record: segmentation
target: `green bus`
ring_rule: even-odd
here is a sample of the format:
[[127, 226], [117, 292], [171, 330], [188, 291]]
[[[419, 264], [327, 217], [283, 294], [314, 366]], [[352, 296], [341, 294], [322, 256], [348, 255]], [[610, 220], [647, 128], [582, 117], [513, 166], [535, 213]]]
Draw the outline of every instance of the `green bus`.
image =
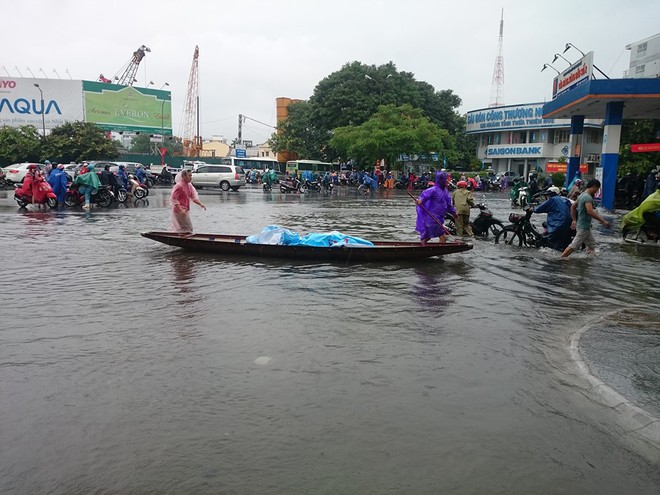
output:
[[317, 177], [325, 174], [325, 172], [331, 172], [337, 169], [337, 165], [331, 163], [312, 160], [294, 160], [286, 162], [286, 173], [290, 175], [295, 174], [302, 174], [303, 172], [310, 171]]

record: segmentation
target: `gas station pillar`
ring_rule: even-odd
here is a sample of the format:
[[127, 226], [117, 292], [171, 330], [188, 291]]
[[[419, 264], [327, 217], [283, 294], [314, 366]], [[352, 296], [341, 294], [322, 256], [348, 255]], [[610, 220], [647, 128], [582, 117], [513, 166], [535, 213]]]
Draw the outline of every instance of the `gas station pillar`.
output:
[[603, 143], [601, 157], [601, 164], [603, 171], [602, 196], [602, 205], [608, 209], [613, 209], [615, 199], [617, 172], [618, 168], [620, 137], [621, 139], [621, 128], [623, 112], [623, 102], [609, 102], [606, 106], [605, 124], [603, 138]]
[[583, 139], [584, 119], [584, 115], [574, 115], [571, 117], [570, 138], [570, 149], [567, 167], [565, 188], [567, 188], [572, 181], [579, 168], [581, 161], [581, 154]]

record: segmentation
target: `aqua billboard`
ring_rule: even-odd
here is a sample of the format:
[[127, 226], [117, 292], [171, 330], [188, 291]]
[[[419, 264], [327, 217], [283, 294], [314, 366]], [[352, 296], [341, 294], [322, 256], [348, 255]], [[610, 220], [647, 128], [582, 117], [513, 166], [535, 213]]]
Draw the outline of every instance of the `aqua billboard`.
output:
[[103, 129], [118, 132], [126, 132], [158, 134], [172, 135], [171, 98], [171, 92], [147, 88], [140, 88], [88, 81], [83, 81], [83, 92], [85, 112], [85, 120], [96, 124]]

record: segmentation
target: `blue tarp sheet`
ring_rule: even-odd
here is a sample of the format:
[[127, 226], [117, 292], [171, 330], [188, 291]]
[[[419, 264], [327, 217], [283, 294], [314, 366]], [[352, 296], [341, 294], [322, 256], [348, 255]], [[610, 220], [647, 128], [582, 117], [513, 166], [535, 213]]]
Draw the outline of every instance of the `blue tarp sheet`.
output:
[[287, 229], [274, 225], [268, 225], [259, 234], [246, 237], [246, 243], [259, 244], [290, 245], [303, 245], [321, 247], [360, 246], [366, 247], [373, 246], [372, 242], [357, 237], [346, 235], [336, 231], [325, 233], [311, 233], [302, 237], [298, 234]]

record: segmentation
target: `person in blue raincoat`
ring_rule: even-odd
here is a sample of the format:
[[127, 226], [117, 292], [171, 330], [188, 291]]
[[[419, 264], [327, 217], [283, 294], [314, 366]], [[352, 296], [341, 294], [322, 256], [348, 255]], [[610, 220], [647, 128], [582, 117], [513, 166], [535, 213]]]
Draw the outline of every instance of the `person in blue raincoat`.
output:
[[117, 173], [117, 176], [120, 184], [124, 189], [128, 190], [128, 176], [126, 172], [125, 167], [124, 165], [119, 165]]
[[547, 193], [549, 197], [546, 201], [533, 209], [534, 213], [547, 213], [547, 230], [548, 234], [547, 239], [548, 247], [562, 252], [570, 243], [573, 232], [570, 228], [572, 223], [571, 212], [571, 202], [566, 198], [560, 196], [560, 188], [553, 186], [548, 189]]
[[145, 184], [146, 186], [146, 173], [144, 169], [141, 164], [136, 165], [136, 169], [135, 173], [139, 183], [141, 184]]
[[53, 191], [57, 198], [58, 204], [63, 204], [64, 202], [67, 190], [67, 176], [63, 169], [65, 165], [59, 164], [57, 168], [53, 168], [47, 179], [47, 181], [50, 185]]

